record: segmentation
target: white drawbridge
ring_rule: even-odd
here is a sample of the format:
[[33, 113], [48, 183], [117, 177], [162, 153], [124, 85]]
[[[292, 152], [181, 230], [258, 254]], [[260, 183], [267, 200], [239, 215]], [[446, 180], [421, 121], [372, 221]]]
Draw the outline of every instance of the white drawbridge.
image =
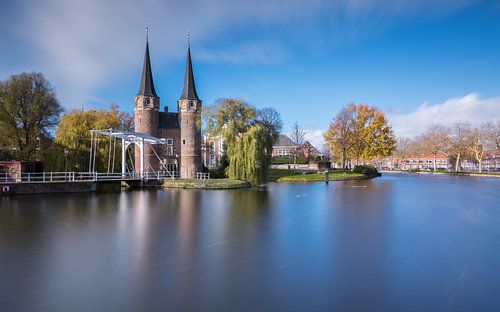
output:
[[[91, 130], [90, 162], [89, 172], [95, 172], [97, 150], [98, 142], [98, 135], [109, 136], [109, 142], [108, 175], [114, 166], [116, 139], [121, 139], [121, 173], [124, 178], [127, 174], [127, 149], [131, 144], [135, 144], [140, 149], [140, 172], [138, 174], [140, 178], [147, 178], [147, 172], [144, 166], [144, 146], [147, 144], [153, 145], [154, 144], [167, 144], [167, 140], [163, 138], [157, 138], [147, 134], [135, 132], [111, 129], [107, 130]], [[160, 158], [152, 146], [152, 148], [157, 157]], [[172, 173], [168, 172], [170, 177], [175, 177]], [[153, 172], [159, 179], [159, 173]], [[111, 147], [113, 144], [113, 150]]]

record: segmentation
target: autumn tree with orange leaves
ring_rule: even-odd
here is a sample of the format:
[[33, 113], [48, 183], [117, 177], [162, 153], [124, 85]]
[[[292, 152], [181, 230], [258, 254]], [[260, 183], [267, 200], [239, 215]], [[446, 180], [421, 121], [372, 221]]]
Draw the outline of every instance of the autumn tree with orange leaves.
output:
[[324, 134], [324, 139], [330, 147], [331, 153], [334, 156], [341, 159], [342, 167], [346, 167], [347, 160], [353, 160], [357, 162], [388, 156], [394, 151], [396, 144], [395, 136], [382, 110], [374, 106], [369, 106], [365, 104], [356, 105], [351, 103], [342, 108], [330, 125], [329, 129]]

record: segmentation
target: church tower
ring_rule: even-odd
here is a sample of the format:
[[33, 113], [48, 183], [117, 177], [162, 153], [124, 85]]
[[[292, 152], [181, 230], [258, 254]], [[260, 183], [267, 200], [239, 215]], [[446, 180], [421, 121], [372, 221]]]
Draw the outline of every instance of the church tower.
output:
[[183, 90], [178, 103], [180, 130], [180, 174], [181, 178], [196, 178], [196, 173], [201, 171], [202, 167], [201, 158], [201, 113], [202, 101], [199, 99], [196, 91], [191, 58], [190, 47], [188, 42], [185, 76]]
[[[159, 124], [159, 115], [160, 99], [157, 95], [154, 86], [150, 60], [148, 38], [146, 38], [146, 45], [143, 68], [140, 86], [137, 94], [134, 98], [134, 113], [135, 131], [153, 136], [158, 138]], [[144, 144], [144, 171], [158, 170], [159, 166], [159, 162], [157, 157], [149, 144]], [[135, 148], [135, 170], [137, 174], [141, 171], [140, 156], [141, 151], [137, 145]]]

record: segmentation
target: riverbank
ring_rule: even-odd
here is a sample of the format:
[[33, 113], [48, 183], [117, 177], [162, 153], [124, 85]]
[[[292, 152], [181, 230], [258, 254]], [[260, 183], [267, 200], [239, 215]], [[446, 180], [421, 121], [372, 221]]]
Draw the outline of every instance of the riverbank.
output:
[[[276, 182], [290, 183], [293, 182], [318, 182], [326, 180], [325, 173], [301, 174], [297, 174], [295, 173], [291, 175], [285, 175], [280, 177], [276, 179]], [[329, 172], [328, 177], [328, 181], [337, 181], [356, 180], [369, 179], [374, 176], [369, 176], [364, 174], [351, 172], [344, 172], [337, 171], [335, 172]]]
[[467, 172], [451, 172], [435, 171], [437, 172], [429, 171], [411, 171], [391, 170], [382, 170], [379, 172], [384, 173], [390, 173], [411, 174], [423, 174], [434, 175], [432, 174], [441, 175], [445, 175], [466, 176], [485, 177], [489, 177], [500, 178], [500, 173], [489, 173]]
[[179, 179], [175, 180], [165, 180], [162, 185], [165, 188], [172, 188], [195, 189], [227, 189], [248, 188], [252, 185], [249, 182], [230, 179], [207, 179], [203, 180], [197, 179]]

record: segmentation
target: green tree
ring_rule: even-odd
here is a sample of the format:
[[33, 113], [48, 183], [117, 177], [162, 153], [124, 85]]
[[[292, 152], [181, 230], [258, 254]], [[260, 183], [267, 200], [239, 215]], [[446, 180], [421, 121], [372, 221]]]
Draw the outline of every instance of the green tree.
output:
[[255, 185], [265, 182], [267, 178], [267, 174], [271, 161], [272, 147], [279, 134], [282, 123], [278, 113], [272, 109], [266, 109], [259, 111], [242, 100], [236, 99], [220, 99], [212, 106], [205, 107], [204, 116], [208, 135], [222, 135], [229, 163], [226, 172], [229, 178], [248, 181]]
[[40, 141], [51, 136], [51, 132], [58, 122], [62, 109], [56, 98], [55, 94], [50, 84], [41, 73], [23, 73], [19, 75], [13, 75], [7, 80], [0, 83], [0, 131], [2, 134], [2, 145], [8, 145], [15, 150], [15, 156], [23, 160], [34, 160], [39, 157], [40, 145]]
[[[118, 106], [113, 104], [109, 110], [89, 110], [85, 111], [79, 110], [73, 110], [63, 116], [56, 130], [55, 142], [66, 150], [67, 154], [67, 170], [81, 171], [88, 170], [89, 166], [90, 142], [91, 137], [90, 130], [94, 129], [99, 130], [119, 129], [124, 130], [130, 130], [133, 126], [133, 118], [131, 114], [120, 112]], [[110, 148], [115, 148], [115, 160], [118, 160], [121, 156], [119, 152], [116, 152], [121, 150], [121, 146], [118, 141], [115, 146], [109, 145], [109, 138], [105, 137], [99, 137], [97, 145], [96, 170], [101, 171], [108, 169], [108, 158], [111, 153]], [[116, 168], [120, 161], [115, 161]], [[113, 167], [111, 171], [115, 171]]]

